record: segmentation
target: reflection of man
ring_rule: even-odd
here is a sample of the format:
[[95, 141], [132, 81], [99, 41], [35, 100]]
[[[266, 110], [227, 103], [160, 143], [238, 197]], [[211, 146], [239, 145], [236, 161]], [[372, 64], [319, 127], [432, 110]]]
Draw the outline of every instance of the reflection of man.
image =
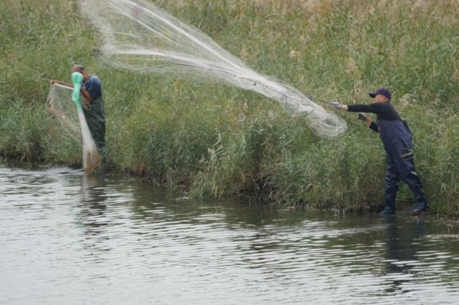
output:
[[87, 229], [86, 233], [93, 235], [101, 233], [101, 227], [107, 225], [107, 222], [104, 218], [107, 205], [105, 202], [107, 198], [106, 193], [106, 185], [104, 176], [92, 175], [84, 175], [82, 188], [83, 200], [80, 213], [82, 223]]
[[[105, 119], [102, 87], [100, 79], [97, 76], [89, 74], [86, 70], [84, 66], [79, 65], [75, 65], [72, 70], [72, 72], [80, 72], [83, 76], [83, 80], [81, 88], [81, 95], [87, 100], [82, 103], [84, 115], [93, 138], [97, 146], [99, 153], [101, 156], [101, 167], [103, 170], [105, 163]], [[69, 87], [73, 87], [73, 84], [64, 83], [56, 80], [50, 80], [51, 84], [57, 83]]]
[[[389, 261], [387, 262], [386, 269], [387, 274], [392, 274], [395, 276], [413, 273], [412, 266], [403, 262], [417, 260], [416, 253], [417, 255], [418, 248], [415, 243], [416, 239], [420, 239], [425, 234], [424, 230], [425, 223], [420, 219], [417, 221], [411, 222], [401, 221], [401, 223], [397, 223], [397, 217], [385, 217], [386, 227], [386, 237], [387, 253], [386, 257]], [[393, 285], [387, 289], [387, 292], [395, 292], [401, 289], [401, 285], [412, 280], [408, 277], [402, 277], [399, 279], [393, 279]], [[414, 224], [414, 227], [400, 227], [404, 224]], [[403, 233], [398, 233], [400, 229]]]

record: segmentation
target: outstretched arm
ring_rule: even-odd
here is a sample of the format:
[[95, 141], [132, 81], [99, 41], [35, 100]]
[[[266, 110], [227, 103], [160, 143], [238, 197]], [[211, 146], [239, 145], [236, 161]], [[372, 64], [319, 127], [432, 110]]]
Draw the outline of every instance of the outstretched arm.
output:
[[350, 112], [355, 112], [372, 113], [376, 114], [379, 118], [387, 120], [399, 120], [400, 118], [398, 114], [394, 108], [390, 103], [377, 103], [361, 105], [361, 104], [344, 105], [337, 102], [331, 103], [331, 105], [334, 108], [346, 110]]
[[[87, 100], [91, 101], [95, 100], [94, 99], [87, 90], [81, 87], [80, 92]], [[72, 84], [67, 83], [55, 80], [50, 80], [50, 85], [58, 84], [64, 86], [72, 88], [74, 88], [74, 85]]]
[[384, 104], [380, 103], [375, 103], [366, 105], [358, 105], [360, 104], [355, 105], [351, 105], [341, 104], [337, 102], [332, 102], [331, 106], [338, 109], [346, 110], [350, 112], [354, 112], [373, 113], [379, 115], [383, 114], [384, 111], [388, 111], [384, 108], [388, 108]]
[[372, 104], [364, 104], [346, 105], [345, 109], [349, 111], [350, 112], [356, 112], [373, 113], [378, 115], [382, 115], [387, 111], [386, 106], [388, 106], [381, 103], [374, 103]]
[[50, 85], [58, 84], [64, 86], [73, 88], [74, 86], [75, 85], [71, 84], [55, 80], [50, 80]]

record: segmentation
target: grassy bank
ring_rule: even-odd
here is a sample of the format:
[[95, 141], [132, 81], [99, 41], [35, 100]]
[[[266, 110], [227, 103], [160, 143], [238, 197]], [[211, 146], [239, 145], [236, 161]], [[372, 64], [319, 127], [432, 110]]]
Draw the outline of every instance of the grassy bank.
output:
[[[205, 84], [113, 70], [102, 62], [94, 50], [101, 44], [99, 35], [79, 14], [76, 3], [58, 0], [2, 0], [0, 6], [0, 151], [3, 156], [29, 161], [52, 162], [78, 166], [81, 161], [79, 146], [65, 135], [46, 109], [45, 104], [50, 79], [70, 80], [70, 67], [77, 63], [85, 64], [90, 72], [99, 76], [104, 86], [107, 123], [107, 165], [117, 171], [132, 171], [164, 183], [187, 186], [193, 195], [201, 197], [235, 196], [261, 198], [280, 204], [305, 205], [310, 208], [331, 208], [372, 210], [381, 205], [384, 185], [385, 154], [378, 137], [352, 115], [340, 113], [348, 122], [350, 128], [344, 137], [334, 141], [319, 139], [312, 135], [301, 118], [291, 118], [274, 102], [252, 93], [215, 84]], [[171, 0], [159, 2], [164, 9], [200, 29], [255, 70], [293, 84], [308, 95], [321, 100], [338, 100], [344, 103], [369, 103], [368, 91], [384, 85], [394, 92], [393, 104], [409, 123], [413, 132], [417, 167], [434, 210], [455, 214], [459, 214], [459, 119], [456, 114], [459, 107], [459, 11], [457, 1], [368, 1], [346, 0], [313, 1], [239, 0], [211, 1], [200, 0], [180, 1]], [[412, 208], [414, 203], [408, 188], [403, 187], [398, 198], [398, 205]]]

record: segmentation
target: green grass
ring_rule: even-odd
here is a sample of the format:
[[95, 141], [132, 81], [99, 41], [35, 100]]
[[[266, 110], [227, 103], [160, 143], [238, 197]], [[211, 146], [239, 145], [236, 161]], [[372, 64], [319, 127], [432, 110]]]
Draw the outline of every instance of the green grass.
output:
[[[138, 75], [112, 69], [101, 61], [94, 50], [101, 45], [100, 36], [79, 14], [76, 3], [59, 0], [5, 0], [0, 4], [0, 154], [8, 158], [80, 166], [81, 158], [78, 144], [64, 134], [45, 106], [50, 79], [70, 80], [70, 68], [77, 63], [84, 64], [90, 72], [99, 76], [104, 84], [107, 124], [107, 165], [114, 170], [133, 172], [170, 185], [185, 185], [196, 197], [230, 197], [264, 199], [268, 202], [317, 209], [373, 210], [381, 206], [384, 184], [385, 154], [378, 137], [352, 115], [340, 112], [349, 124], [348, 132], [336, 141], [319, 139], [312, 135], [300, 118], [289, 117], [276, 103], [253, 93], [212, 83], [205, 84], [159, 76]], [[390, 88], [394, 95], [393, 104], [409, 123], [413, 132], [416, 164], [433, 209], [442, 213], [459, 214], [459, 120], [456, 113], [459, 108], [459, 21], [456, 1], [362, 1], [354, 0], [300, 1], [262, 0], [240, 1], [171, 0], [160, 2], [164, 9], [200, 29], [255, 70], [292, 84], [314, 99], [339, 101], [346, 103], [369, 103], [368, 91], [382, 86]], [[415, 202], [405, 185], [399, 193], [398, 205], [410, 209]]]

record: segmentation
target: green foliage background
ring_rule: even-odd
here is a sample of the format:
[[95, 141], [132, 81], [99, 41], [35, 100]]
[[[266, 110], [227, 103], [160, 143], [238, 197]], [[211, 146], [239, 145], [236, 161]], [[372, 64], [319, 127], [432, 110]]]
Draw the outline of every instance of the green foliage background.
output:
[[[106, 105], [108, 166], [114, 170], [134, 172], [169, 185], [184, 185], [197, 197], [219, 197], [236, 196], [260, 199], [279, 204], [300, 205], [315, 209], [375, 210], [381, 205], [384, 185], [385, 153], [377, 136], [349, 113], [339, 113], [348, 121], [349, 131], [340, 139], [333, 141], [316, 138], [306, 127], [302, 118], [291, 118], [274, 102], [252, 93], [211, 83], [198, 83], [161, 76], [148, 76], [113, 70], [99, 59], [97, 49], [101, 44], [100, 36], [80, 14], [75, 1], [51, 0], [1, 0], [0, 8], [0, 154], [7, 158], [80, 166], [81, 152], [78, 144], [65, 135], [45, 107], [50, 79], [70, 81], [70, 69], [75, 64], [82, 64], [102, 79]], [[194, 0], [170, 0], [156, 2], [165, 10], [200, 29], [255, 70], [292, 84], [314, 99], [352, 103], [369, 103], [368, 91], [382, 86], [390, 88], [394, 94], [393, 104], [410, 125], [413, 132], [417, 167], [434, 210], [454, 214], [459, 214], [459, 120], [456, 114], [459, 107], [459, 9], [457, 1], [439, 0], [376, 1], [340, 0], [228, 0], [216, 1]], [[398, 205], [412, 208], [414, 201], [406, 185], [399, 194]]]

